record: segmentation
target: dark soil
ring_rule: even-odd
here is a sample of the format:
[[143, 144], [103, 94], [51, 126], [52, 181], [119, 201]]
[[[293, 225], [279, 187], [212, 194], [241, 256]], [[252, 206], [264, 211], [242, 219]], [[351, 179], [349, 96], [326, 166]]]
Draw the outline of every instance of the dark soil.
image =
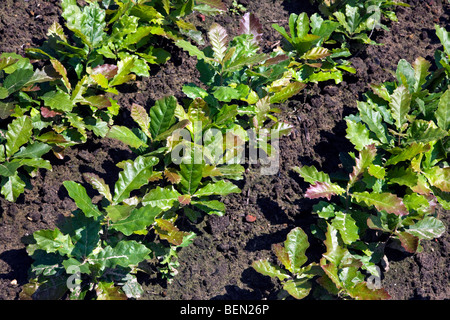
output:
[[[356, 111], [356, 102], [368, 89], [368, 85], [394, 79], [393, 73], [400, 58], [412, 62], [419, 56], [432, 60], [435, 49], [440, 46], [434, 31], [434, 23], [449, 27], [450, 6], [447, 2], [410, 0], [411, 8], [397, 8], [399, 23], [390, 23], [390, 32], [376, 31], [373, 38], [384, 46], [358, 47], [351, 60], [358, 73], [346, 76], [343, 83], [336, 85], [332, 82], [319, 85], [311, 85], [295, 98], [282, 105], [281, 119], [292, 124], [295, 128], [292, 134], [280, 140], [280, 169], [277, 175], [261, 175], [258, 167], [250, 167], [239, 185], [242, 190], [241, 194], [229, 196], [223, 200], [228, 207], [225, 217], [209, 216], [194, 226], [186, 223], [183, 228], [194, 230], [198, 235], [193, 245], [183, 248], [179, 253], [180, 267], [171, 284], [163, 281], [156, 275], [140, 277], [145, 289], [144, 299], [276, 299], [279, 283], [255, 272], [250, 266], [253, 261], [263, 258], [273, 258], [270, 245], [284, 241], [288, 232], [298, 225], [309, 231], [308, 224], [312, 221], [311, 208], [313, 203], [303, 197], [307, 185], [290, 169], [294, 166], [315, 164], [328, 173], [339, 169], [339, 153], [352, 149], [345, 137], [345, 116]], [[54, 171], [41, 171], [15, 204], [0, 199], [0, 299], [10, 300], [17, 299], [22, 286], [27, 282], [27, 272], [31, 263], [21, 239], [39, 229], [53, 228], [75, 208], [62, 185], [63, 180], [73, 180], [84, 184], [81, 173], [94, 172], [109, 181], [119, 173], [115, 163], [133, 156], [123, 144], [107, 139], [93, 139], [89, 143], [71, 149], [62, 161], [50, 156]], [[423, 243], [424, 251], [413, 256], [389, 252], [389, 270], [384, 273], [383, 285], [395, 300], [419, 299], [450, 299], [449, 268], [450, 239], [447, 232], [442, 238]], [[5, 0], [0, 2], [0, 51], [23, 53], [25, 48], [41, 44], [50, 25], [60, 19], [59, 0]], [[119, 102], [123, 109], [122, 123], [128, 123], [127, 109], [133, 102], [149, 107], [159, 98], [170, 94], [182, 99], [181, 86], [188, 82], [199, 82], [194, 60], [182, 51], [172, 46], [172, 60], [165, 65], [155, 69], [151, 77], [123, 87]], [[251, 12], [258, 16], [264, 26], [266, 51], [281, 38], [270, 26], [273, 22], [286, 26], [289, 13], [306, 11], [310, 14], [316, 11], [307, 1], [262, 0], [258, 1], [239, 0]], [[239, 17], [228, 14], [214, 18], [207, 18], [205, 22], [193, 15], [192, 20], [201, 29], [206, 30], [214, 20], [227, 28], [231, 34], [236, 33]], [[442, 212], [441, 217], [446, 225], [450, 225], [449, 212]], [[246, 215], [256, 216], [255, 222], [247, 222]], [[312, 259], [322, 252], [309, 252]]]

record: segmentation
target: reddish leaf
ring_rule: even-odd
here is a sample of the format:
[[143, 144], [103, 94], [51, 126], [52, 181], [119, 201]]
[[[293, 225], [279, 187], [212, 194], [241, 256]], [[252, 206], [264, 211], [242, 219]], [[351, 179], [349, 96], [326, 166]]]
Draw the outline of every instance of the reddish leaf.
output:
[[260, 43], [261, 41], [263, 32], [262, 31], [262, 26], [258, 18], [252, 13], [247, 12], [240, 20], [239, 34], [252, 34], [253, 36], [253, 42]]
[[118, 67], [116, 65], [108, 64], [105, 64], [98, 66], [93, 69], [92, 72], [93, 75], [97, 74], [101, 74], [107, 78], [108, 80], [114, 78], [114, 76], [116, 76], [118, 71]]
[[370, 193], [366, 192], [356, 193], [356, 192], [351, 195], [359, 202], [363, 202], [370, 206], [374, 206], [379, 211], [384, 210], [389, 213], [394, 213], [394, 214], [403, 216], [408, 214], [409, 212], [404, 204], [402, 199], [393, 194], [389, 193], [374, 193], [376, 192]]
[[45, 107], [41, 107], [41, 109], [40, 109], [42, 117], [47, 118], [55, 117], [55, 116], [63, 114], [61, 112], [57, 112], [49, 109]]
[[367, 283], [363, 282], [360, 282], [350, 289], [348, 289], [349, 294], [355, 299], [360, 300], [386, 300], [391, 299], [391, 297], [385, 289], [378, 289], [372, 290], [367, 287]]
[[419, 244], [419, 238], [407, 232], [398, 232], [397, 234], [401, 243], [402, 247], [408, 252], [410, 253], [414, 253], [417, 251]]
[[181, 205], [186, 205], [190, 204], [191, 200], [191, 196], [189, 195], [182, 195], [178, 197], [178, 201], [179, 201]]
[[345, 189], [336, 184], [332, 183], [320, 182], [316, 182], [316, 183], [310, 186], [307, 190], [304, 196], [310, 199], [325, 198], [326, 198], [331, 201], [331, 196], [335, 195], [339, 195], [345, 193]]
[[111, 102], [110, 99], [103, 95], [98, 95], [94, 96], [86, 97], [84, 99], [92, 106], [97, 107], [95, 108], [101, 109], [106, 108], [111, 106]]

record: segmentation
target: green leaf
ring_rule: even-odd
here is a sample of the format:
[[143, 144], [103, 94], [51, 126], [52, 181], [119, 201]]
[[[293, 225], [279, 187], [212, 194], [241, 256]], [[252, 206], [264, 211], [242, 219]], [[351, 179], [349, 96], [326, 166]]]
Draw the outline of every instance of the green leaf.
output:
[[260, 261], [255, 261], [252, 263], [252, 267], [258, 272], [264, 275], [272, 277], [276, 277], [281, 281], [282, 281], [291, 277], [290, 276], [286, 271], [275, 265], [266, 260], [258, 260]]
[[83, 176], [87, 182], [110, 202], [112, 202], [112, 196], [111, 194], [109, 185], [106, 184], [104, 180], [95, 174], [93, 173], [85, 173]]
[[394, 214], [403, 216], [409, 213], [402, 200], [402, 199], [393, 194], [389, 193], [377, 193], [359, 192], [355, 192], [351, 195], [356, 201], [365, 203], [369, 206], [374, 206], [379, 211], [383, 210], [389, 213], [393, 213]]
[[396, 74], [397, 75], [397, 79], [400, 85], [406, 88], [412, 93], [416, 83], [415, 72], [414, 68], [413, 68], [409, 62], [404, 59], [401, 59], [398, 63]]
[[373, 132], [382, 143], [388, 144], [388, 139], [385, 128], [382, 123], [383, 123], [383, 118], [380, 112], [376, 111], [369, 103], [358, 101], [357, 106], [359, 110], [360, 114], [361, 120], [368, 125], [369, 129]]
[[107, 246], [101, 251], [95, 254], [91, 254], [88, 258], [89, 261], [97, 264], [101, 270], [105, 268], [114, 268], [117, 266], [121, 266], [125, 268], [132, 267], [137, 265], [141, 262], [148, 258], [148, 254], [152, 251], [144, 245], [133, 240], [120, 240], [115, 247]]
[[41, 158], [41, 157], [52, 149], [52, 147], [47, 144], [38, 142], [34, 142], [34, 143], [24, 146], [22, 146], [18, 152], [14, 154], [13, 158], [18, 159], [36, 159]]
[[132, 162], [127, 162], [125, 163], [123, 171], [119, 173], [119, 177], [115, 185], [114, 189], [114, 193], [113, 202], [117, 204], [128, 198], [131, 192], [140, 188], [148, 182], [153, 173], [153, 166], [158, 163], [158, 159], [154, 157], [145, 157], [139, 156]]
[[376, 141], [370, 138], [370, 132], [367, 128], [363, 123], [354, 121], [346, 118], [347, 127], [346, 131], [347, 133], [346, 138], [354, 145], [356, 150], [361, 151], [365, 146], [378, 143]]
[[62, 255], [68, 255], [73, 251], [74, 246], [69, 235], [65, 235], [57, 228], [53, 230], [40, 230], [33, 233], [33, 236], [39, 249], [45, 250], [48, 254], [49, 253], [57, 252]]
[[448, 136], [448, 132], [447, 132], [436, 126], [436, 124], [432, 121], [419, 120], [415, 120], [409, 127], [407, 133], [407, 137], [406, 144], [419, 143], [426, 143], [439, 140], [447, 136]]
[[449, 55], [450, 57], [450, 34], [445, 28], [438, 26], [440, 25], [435, 25], [436, 33], [440, 40], [444, 48], [444, 50], [448, 57]]
[[174, 120], [175, 114], [175, 110], [177, 106], [177, 99], [173, 96], [170, 96], [157, 100], [154, 106], [150, 110], [150, 130], [151, 134], [154, 139], [159, 135], [169, 129], [171, 125]]
[[305, 253], [309, 246], [308, 237], [302, 229], [297, 227], [290, 231], [284, 243], [284, 247], [287, 254], [291, 263], [292, 271], [295, 274], [300, 272], [302, 268], [301, 267], [306, 263], [308, 259]]
[[152, 225], [155, 220], [155, 217], [159, 215], [162, 211], [162, 209], [158, 207], [154, 207], [147, 205], [138, 209], [134, 209], [125, 219], [114, 222], [110, 227], [123, 233], [124, 235], [129, 236], [135, 232], [143, 230]]
[[293, 280], [289, 280], [287, 281], [283, 284], [283, 289], [287, 291], [290, 295], [297, 299], [302, 299], [308, 296], [312, 288], [312, 286], [311, 282], [306, 279], [297, 279]]
[[386, 166], [390, 165], [394, 165], [400, 162], [404, 161], [411, 160], [416, 156], [421, 153], [429, 152], [430, 148], [431, 148], [429, 144], [420, 143], [412, 142], [408, 147], [403, 149], [400, 153], [388, 159], [385, 164]]
[[226, 209], [225, 205], [221, 202], [217, 200], [202, 200], [200, 201], [191, 201], [191, 204], [210, 215], [213, 214], [220, 216], [224, 216]]
[[282, 103], [284, 102], [288, 99], [295, 95], [307, 86], [306, 85], [305, 83], [297, 82], [291, 82], [281, 90], [277, 92], [273, 95], [270, 98], [270, 103]]
[[326, 238], [324, 242], [325, 246], [326, 246], [327, 250], [323, 255], [324, 258], [329, 261], [332, 265], [339, 266], [344, 256], [348, 251], [342, 244], [338, 236], [338, 230], [334, 226], [327, 223], [327, 227]]
[[442, 129], [446, 131], [450, 131], [450, 89], [447, 89], [443, 95], [441, 97], [435, 114], [437, 122], [437, 125]]
[[106, 34], [104, 30], [106, 26], [105, 18], [106, 14], [105, 10], [101, 9], [97, 2], [91, 3], [90, 5], [86, 6], [82, 10], [75, 4], [65, 1], [62, 5], [63, 11], [62, 15], [67, 20], [67, 27], [86, 43], [91, 49], [98, 47], [102, 42], [106, 36]]
[[5, 145], [6, 155], [8, 158], [15, 154], [19, 149], [23, 145], [28, 142], [32, 134], [32, 123], [31, 119], [27, 116], [23, 116], [13, 120], [8, 126], [8, 130], [6, 134], [6, 140], [7, 140]]
[[419, 57], [414, 61], [413, 65], [415, 74], [414, 73], [415, 79], [414, 92], [420, 92], [422, 88], [422, 86], [426, 83], [426, 79], [429, 74], [429, 68], [431, 67], [431, 63], [425, 59], [421, 57]]
[[403, 131], [403, 125], [407, 123], [407, 115], [410, 109], [412, 96], [409, 91], [405, 86], [402, 85], [396, 88], [394, 92], [391, 96], [391, 100], [389, 104], [392, 116], [395, 121], [395, 124], [398, 131], [401, 132]]
[[203, 170], [205, 165], [202, 158], [202, 154], [200, 149], [195, 145], [193, 145], [187, 158], [184, 158], [180, 164], [180, 172], [181, 182], [180, 180], [181, 187], [181, 191], [185, 194], [194, 194], [198, 187], [203, 176]]
[[294, 167], [293, 170], [297, 172], [305, 181], [306, 182], [312, 184], [316, 182], [320, 182], [331, 183], [331, 181], [329, 175], [323, 172], [319, 172], [314, 166], [309, 166], [305, 165], [301, 167]]
[[210, 59], [211, 58], [207, 58], [205, 54], [199, 49], [195, 46], [193, 45], [189, 42], [185, 40], [179, 40], [175, 41], [175, 45], [176, 45], [182, 49], [188, 51], [191, 56], [196, 56], [198, 60], [202, 60], [209, 61]]
[[143, 147], [147, 147], [147, 144], [144, 142], [131, 131], [128, 127], [124, 126], [115, 125], [111, 127], [106, 136], [107, 138], [116, 139], [128, 145], [133, 148], [137, 149], [143, 146]]
[[108, 218], [114, 223], [120, 220], [122, 220], [129, 216], [136, 206], [135, 205], [131, 205], [125, 204], [121, 205], [115, 204], [117, 205], [110, 205], [105, 208], [105, 210], [107, 213], [107, 218]]
[[193, 195], [199, 197], [215, 195], [220, 195], [225, 196], [231, 193], [239, 193], [241, 190], [234, 184], [228, 181], [221, 180], [219, 181], [214, 183], [210, 183], [196, 191]]
[[368, 173], [372, 176], [378, 179], [382, 179], [384, 180], [386, 173], [386, 169], [383, 167], [377, 165], [371, 164], [368, 169]]
[[136, 77], [132, 74], [130, 74], [132, 69], [135, 65], [135, 58], [132, 56], [128, 56], [121, 60], [117, 63], [118, 69], [117, 73], [114, 77], [109, 83], [109, 86], [112, 87], [120, 85], [134, 79]]
[[430, 240], [440, 237], [440, 236], [446, 232], [446, 228], [442, 221], [432, 216], [428, 216], [414, 224], [415, 225], [409, 226], [405, 231], [421, 239]]
[[[83, 260], [98, 246], [100, 239], [101, 225], [99, 221], [95, 221], [92, 219], [88, 219], [90, 220], [85, 221], [80, 230], [76, 230], [77, 236], [79, 237], [76, 241], [73, 249], [71, 255]], [[75, 241], [74, 236], [71, 241]]]
[[347, 244], [351, 244], [359, 239], [358, 228], [355, 221], [350, 214], [345, 213], [337, 211], [335, 217], [332, 221], [332, 225], [338, 230], [344, 243]]
[[79, 209], [84, 213], [86, 217], [92, 217], [96, 218], [102, 215], [97, 206], [93, 204], [91, 198], [87, 194], [86, 189], [81, 185], [75, 182], [71, 181], [64, 181], [63, 184], [68, 192], [70, 197], [74, 200]]
[[435, 187], [440, 189], [442, 191], [446, 192], [450, 192], [450, 167], [441, 168], [437, 166], [428, 169], [424, 172], [430, 184]]
[[[23, 88], [26, 84], [32, 77], [34, 73], [35, 72], [31, 69], [27, 68], [22, 68], [18, 69], [8, 76], [6, 78], [3, 83], [3, 90], [7, 89], [6, 90], [7, 94], [10, 95], [15, 92]], [[5, 95], [5, 92], [2, 94]]]
[[15, 202], [19, 196], [23, 193], [26, 185], [16, 172], [16, 173], [6, 178], [3, 178], [1, 184], [2, 184], [1, 189], [1, 193], [5, 198], [7, 200], [11, 202]]
[[178, 197], [182, 195], [172, 187], [168, 187], [164, 188], [160, 187], [156, 187], [156, 188], [149, 191], [142, 199], [142, 204], [145, 206], [150, 205], [148, 206], [158, 207], [164, 210], [168, 210], [173, 207], [174, 203], [178, 201]]
[[72, 100], [70, 95], [64, 92], [57, 90], [59, 91], [51, 91], [43, 95], [42, 98], [44, 102], [44, 105], [52, 109], [52, 110], [56, 110], [64, 112], [71, 112], [75, 105], [73, 101]]
[[213, 96], [218, 100], [224, 102], [229, 102], [233, 100], [236, 100], [241, 98], [241, 93], [235, 88], [225, 86], [214, 87]]

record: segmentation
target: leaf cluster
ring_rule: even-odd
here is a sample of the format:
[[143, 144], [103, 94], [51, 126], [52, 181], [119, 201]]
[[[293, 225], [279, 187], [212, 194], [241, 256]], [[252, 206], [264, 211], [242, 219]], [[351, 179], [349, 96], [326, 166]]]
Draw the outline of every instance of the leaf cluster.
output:
[[[192, 242], [196, 234], [181, 231], [174, 225], [177, 215], [170, 207], [155, 206], [134, 194], [154, 176], [153, 168], [158, 162], [158, 158], [138, 156], [134, 161], [126, 161], [113, 188], [113, 193], [103, 179], [94, 174], [85, 174], [85, 180], [102, 195], [102, 200], [96, 205], [81, 184], [69, 180], [63, 183], [69, 195], [75, 202], [78, 208], [60, 227], [53, 230], [40, 230], [35, 232], [29, 242], [27, 250], [34, 261], [30, 270], [32, 278], [21, 294], [21, 299], [58, 299], [67, 295], [71, 299], [97, 299], [101, 300], [139, 298], [143, 291], [136, 278], [136, 272], [151, 272], [144, 263], [151, 258], [163, 260], [163, 264], [167, 264], [170, 268], [174, 262], [172, 258], [176, 257], [176, 249], [187, 245]], [[167, 242], [170, 249], [155, 240], [148, 241], [155, 237]]]

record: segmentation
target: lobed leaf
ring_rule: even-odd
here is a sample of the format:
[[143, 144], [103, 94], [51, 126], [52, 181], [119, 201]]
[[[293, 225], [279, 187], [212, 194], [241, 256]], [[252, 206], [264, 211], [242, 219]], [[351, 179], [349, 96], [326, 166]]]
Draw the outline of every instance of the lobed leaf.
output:
[[290, 276], [286, 271], [275, 265], [266, 260], [258, 260], [260, 261], [255, 261], [252, 263], [252, 267], [258, 272], [264, 275], [272, 277], [276, 277], [281, 281], [282, 281], [291, 277]]
[[93, 173], [84, 173], [83, 176], [87, 182], [110, 202], [112, 202], [112, 196], [111, 194], [109, 185], [106, 184], [104, 180], [95, 174]]
[[379, 193], [359, 192], [355, 192], [351, 195], [356, 201], [365, 203], [369, 206], [373, 206], [379, 211], [383, 210], [387, 212], [402, 216], [406, 215], [409, 213], [401, 198], [393, 194], [389, 193]]
[[149, 113], [150, 117], [150, 131], [153, 138], [154, 139], [162, 133], [168, 130], [174, 120], [176, 107], [177, 107], [177, 99], [173, 96], [169, 96], [164, 98], [163, 98], [156, 101], [155, 105], [151, 108]]
[[149, 191], [142, 199], [142, 204], [146, 206], [149, 205], [149, 206], [158, 207], [164, 210], [169, 210], [178, 199], [181, 194], [172, 187], [168, 187], [164, 188], [160, 187], [156, 187], [156, 188]]
[[131, 192], [140, 188], [147, 183], [151, 177], [153, 173], [153, 166], [158, 163], [158, 159], [154, 157], [147, 157], [139, 156], [132, 162], [127, 162], [125, 163], [123, 171], [119, 173], [119, 178], [115, 184], [113, 201], [115, 204], [119, 203], [128, 198]]
[[252, 13], [246, 12], [239, 21], [239, 28], [238, 33], [241, 34], [252, 34], [254, 39], [250, 40], [258, 45], [262, 40], [263, 29], [261, 24], [258, 18]]
[[314, 166], [309, 166], [305, 165], [301, 167], [294, 167], [293, 170], [297, 172], [305, 181], [306, 182], [312, 184], [318, 182], [332, 183], [331, 182], [329, 175], [323, 172], [319, 172]]
[[132, 119], [136, 122], [144, 133], [150, 138], [151, 138], [151, 134], [149, 130], [150, 118], [145, 109], [145, 108], [135, 103], [133, 103], [131, 107], [131, 115]]
[[284, 247], [287, 254], [289, 258], [293, 274], [299, 273], [301, 271], [301, 267], [306, 263], [308, 259], [305, 253], [309, 246], [308, 238], [305, 232], [300, 228], [293, 228], [289, 233], [284, 243]]
[[124, 126], [115, 125], [111, 127], [106, 136], [107, 137], [112, 139], [116, 139], [128, 145], [133, 148], [137, 149], [143, 146], [145, 147], [148, 145], [145, 143], [131, 131], [128, 127]]
[[218, 60], [221, 64], [222, 63], [226, 53], [228, 46], [228, 36], [227, 32], [225, 28], [216, 23], [213, 23], [210, 28], [208, 35], [214, 54], [214, 58]]
[[6, 156], [9, 157], [13, 156], [19, 149], [23, 145], [28, 142], [31, 137], [33, 128], [31, 119], [27, 116], [22, 116], [15, 119], [7, 126], [8, 130], [6, 133], [6, 145], [5, 143]]
[[111, 224], [111, 228], [121, 232], [125, 235], [129, 236], [138, 231], [144, 230], [153, 224], [156, 216], [157, 216], [162, 212], [162, 208], [146, 205], [140, 208], [132, 210], [130, 214], [124, 219], [115, 222]]
[[391, 100], [389, 104], [392, 116], [395, 121], [395, 124], [398, 131], [401, 132], [403, 131], [403, 125], [407, 123], [407, 115], [410, 110], [412, 96], [408, 89], [402, 85], [395, 89], [393, 94], [391, 96]]
[[343, 194], [347, 191], [341, 187], [337, 184], [333, 183], [321, 182], [316, 182], [308, 188], [304, 196], [310, 199], [325, 198], [329, 200], [331, 200], [332, 195], [341, 195]]

